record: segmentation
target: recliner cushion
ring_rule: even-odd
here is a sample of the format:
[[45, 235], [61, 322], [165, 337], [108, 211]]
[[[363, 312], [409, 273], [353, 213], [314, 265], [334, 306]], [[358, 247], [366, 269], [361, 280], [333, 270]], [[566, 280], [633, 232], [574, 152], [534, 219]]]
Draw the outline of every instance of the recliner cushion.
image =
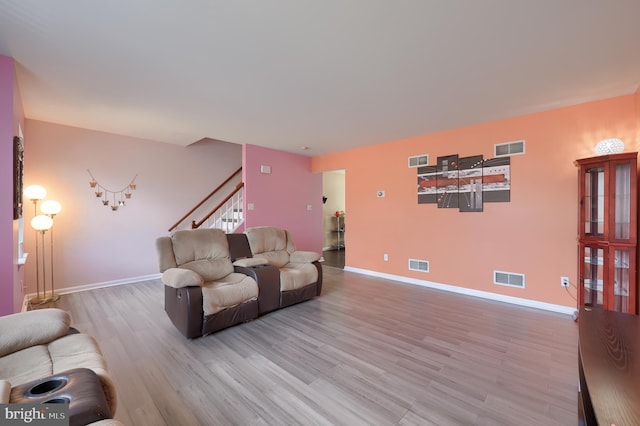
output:
[[233, 266], [229, 258], [229, 250], [226, 235], [222, 230], [218, 229], [206, 228], [202, 229], [179, 231], [175, 232], [171, 237], [177, 266], [181, 268], [189, 269], [201, 275], [204, 281], [213, 281], [221, 278], [233, 272]]
[[52, 361], [46, 344], [29, 347], [13, 353], [4, 356], [0, 358], [0, 377], [11, 382], [13, 387], [40, 378], [50, 376], [53, 372]]
[[207, 282], [202, 286], [203, 304], [204, 316], [212, 315], [223, 310], [251, 300], [257, 299], [258, 295], [258, 285], [254, 279], [246, 275], [239, 273], [230, 273], [229, 275], [217, 281]]
[[0, 357], [32, 346], [47, 343], [63, 336], [68, 333], [70, 322], [70, 317], [68, 313], [60, 309], [52, 308], [30, 311], [26, 313], [19, 313], [7, 315], [0, 318], [0, 326], [2, 329], [2, 335], [0, 335]]
[[245, 232], [247, 236], [251, 250], [254, 256], [266, 258], [270, 264], [279, 268], [289, 263], [290, 253], [286, 250], [289, 248], [286, 230], [273, 227], [256, 227], [247, 229]]
[[280, 291], [287, 291], [301, 288], [307, 285], [317, 282], [318, 278], [318, 270], [315, 265], [308, 263], [291, 263], [280, 269]]

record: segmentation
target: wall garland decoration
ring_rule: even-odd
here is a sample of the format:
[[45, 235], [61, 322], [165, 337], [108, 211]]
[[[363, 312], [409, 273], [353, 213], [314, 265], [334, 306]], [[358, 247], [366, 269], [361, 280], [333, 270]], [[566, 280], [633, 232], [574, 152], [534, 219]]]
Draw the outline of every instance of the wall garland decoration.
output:
[[117, 211], [120, 206], [125, 207], [125, 199], [130, 199], [132, 196], [132, 191], [137, 190], [137, 185], [135, 181], [138, 176], [138, 173], [134, 176], [127, 186], [119, 190], [111, 190], [100, 184], [95, 178], [89, 169], [86, 169], [91, 178], [89, 185], [94, 191], [96, 198], [100, 198], [104, 206], [109, 206], [111, 201], [112, 201], [111, 207], [112, 211]]

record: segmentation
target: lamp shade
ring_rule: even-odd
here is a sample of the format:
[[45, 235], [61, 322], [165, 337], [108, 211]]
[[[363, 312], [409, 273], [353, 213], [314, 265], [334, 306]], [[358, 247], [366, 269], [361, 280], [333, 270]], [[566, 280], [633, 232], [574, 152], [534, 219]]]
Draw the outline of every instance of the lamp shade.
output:
[[45, 188], [39, 185], [30, 185], [25, 188], [23, 192], [26, 197], [31, 200], [39, 200], [43, 199], [46, 195], [46, 193], [47, 193]]
[[596, 155], [604, 155], [611, 154], [620, 153], [624, 151], [624, 143], [621, 139], [617, 138], [609, 138], [601, 141], [597, 144], [594, 148]]
[[46, 215], [39, 215], [32, 218], [31, 223], [32, 228], [39, 231], [45, 231], [51, 228], [53, 224], [53, 219], [50, 217]]
[[51, 216], [58, 214], [61, 210], [61, 204], [58, 202], [54, 200], [47, 200], [43, 202], [42, 202], [40, 206], [40, 210], [45, 214]]

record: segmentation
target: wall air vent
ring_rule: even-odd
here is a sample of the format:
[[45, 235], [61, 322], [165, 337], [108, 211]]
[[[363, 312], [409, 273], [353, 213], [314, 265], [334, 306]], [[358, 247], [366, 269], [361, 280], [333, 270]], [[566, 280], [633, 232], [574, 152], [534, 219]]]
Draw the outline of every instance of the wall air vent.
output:
[[520, 155], [525, 154], [525, 140], [520, 140], [499, 144], [494, 144], [494, 157], [502, 157], [516, 155]]
[[494, 284], [503, 285], [520, 288], [525, 288], [525, 275], [523, 274], [507, 272], [499, 271], [494, 271]]
[[409, 259], [409, 270], [423, 272], [429, 272], [429, 262], [424, 260]]
[[408, 158], [408, 167], [411, 168], [415, 168], [424, 166], [428, 165], [429, 159], [429, 158], [428, 154], [425, 154], [421, 155], [409, 157]]

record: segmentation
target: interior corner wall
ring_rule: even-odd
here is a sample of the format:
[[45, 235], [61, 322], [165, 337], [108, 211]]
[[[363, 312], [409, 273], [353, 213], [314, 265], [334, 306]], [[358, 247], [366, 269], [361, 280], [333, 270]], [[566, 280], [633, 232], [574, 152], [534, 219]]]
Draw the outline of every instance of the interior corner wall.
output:
[[0, 55], [0, 316], [20, 311], [23, 297], [22, 284], [23, 273], [18, 264], [17, 254], [18, 236], [18, 221], [13, 220], [13, 137], [18, 134], [18, 128], [23, 119], [22, 104], [17, 86], [14, 59]]
[[[638, 94], [618, 97], [590, 103], [461, 128], [313, 158], [313, 170], [317, 172], [344, 168], [348, 177], [346, 183], [349, 247], [347, 261], [349, 267], [569, 307], [576, 307], [578, 189], [576, 159], [593, 156], [593, 148], [598, 141], [607, 137], [618, 137], [628, 142], [626, 151], [638, 151], [637, 118], [634, 106]], [[494, 144], [526, 139], [526, 154], [511, 156], [511, 201], [501, 203], [484, 203], [484, 212], [461, 212], [457, 209], [438, 208], [436, 204], [417, 204], [417, 170], [407, 167], [407, 157], [429, 153], [429, 164], [435, 164], [438, 156], [451, 155], [493, 157]], [[526, 274], [526, 283], [523, 289], [493, 284], [493, 270]], [[431, 264], [429, 273], [408, 270], [408, 259], [428, 260]], [[560, 276], [569, 276], [572, 287], [570, 293], [560, 286]], [[380, 189], [387, 193], [382, 199], [375, 195]], [[383, 253], [388, 253], [388, 261], [383, 260]]]
[[[74, 287], [108, 285], [114, 283], [135, 281], [159, 273], [155, 248], [155, 238], [169, 234], [168, 228], [242, 165], [242, 145], [213, 141], [201, 141], [186, 147], [33, 120], [25, 120], [25, 185], [42, 184], [48, 191], [47, 199], [54, 199], [62, 203], [62, 211], [54, 218], [54, 236], [55, 289]], [[89, 184], [91, 179], [89, 169], [99, 184], [114, 192], [124, 189], [136, 175], [136, 189], [123, 207], [115, 211], [104, 205]], [[25, 230], [25, 251], [30, 253], [26, 267], [26, 279], [29, 292], [35, 293], [35, 234], [28, 226]], [[25, 223], [29, 223], [34, 213], [32, 204], [25, 200]], [[49, 255], [49, 231], [45, 235], [46, 259]]]
[[[243, 176], [245, 184], [244, 199], [245, 223], [246, 228], [261, 226], [276, 226], [289, 230], [298, 250], [322, 251], [322, 174], [311, 172], [311, 157], [276, 150], [252, 145], [243, 145]], [[269, 174], [261, 170], [263, 165], [270, 168]]]
[[634, 104], [636, 116], [636, 125], [637, 129], [636, 136], [636, 143], [638, 147], [639, 151], [640, 149], [640, 85], [639, 85], [634, 95]]
[[13, 60], [0, 55], [0, 194], [3, 194], [0, 198], [0, 315], [6, 315], [14, 312], [13, 300], [14, 296], [13, 286], [14, 266], [15, 261], [13, 253], [13, 170], [12, 162], [13, 156], [13, 109], [14, 67]]

